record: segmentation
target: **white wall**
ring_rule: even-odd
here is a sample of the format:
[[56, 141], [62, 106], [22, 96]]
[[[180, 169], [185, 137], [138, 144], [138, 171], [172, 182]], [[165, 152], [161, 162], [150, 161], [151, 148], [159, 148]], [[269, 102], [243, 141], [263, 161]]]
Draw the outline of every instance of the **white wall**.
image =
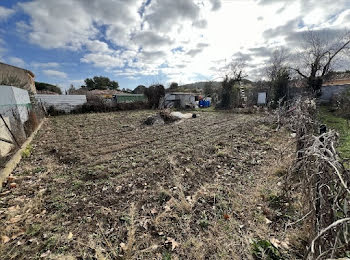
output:
[[69, 112], [79, 105], [82, 105], [87, 102], [86, 96], [84, 95], [54, 95], [38, 94], [34, 96], [37, 100], [44, 104], [46, 108], [48, 108], [52, 105], [55, 109], [64, 110], [65, 112]]

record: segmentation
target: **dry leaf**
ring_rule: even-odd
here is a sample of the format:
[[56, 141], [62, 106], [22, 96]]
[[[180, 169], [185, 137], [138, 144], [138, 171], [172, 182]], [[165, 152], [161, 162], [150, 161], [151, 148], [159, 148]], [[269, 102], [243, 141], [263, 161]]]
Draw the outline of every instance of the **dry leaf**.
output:
[[175, 239], [168, 237], [167, 236], [167, 241], [166, 239], [165, 243], [171, 243], [172, 251], [177, 247], [179, 246], [179, 243], [176, 242]]
[[1, 240], [3, 244], [5, 244], [10, 241], [10, 238], [7, 236], [1, 236]]
[[20, 208], [20, 207], [18, 204], [17, 206], [13, 206], [8, 208], [9, 213], [10, 212], [13, 212], [19, 210]]
[[12, 191], [7, 191], [0, 193], [0, 196], [3, 196], [8, 194]]
[[275, 238], [271, 238], [270, 240], [271, 244], [277, 248], [280, 248], [281, 246], [281, 241], [279, 241], [279, 240]]
[[282, 240], [281, 245], [283, 248], [289, 250], [287, 249], [291, 249], [290, 248], [288, 244], [288, 242], [285, 242], [283, 241]]
[[22, 217], [21, 215], [18, 215], [14, 217], [9, 220], [10, 223], [12, 224], [16, 223], [20, 221]]
[[74, 233], [70, 232], [67, 237], [67, 239], [71, 240], [73, 238], [73, 234]]
[[127, 247], [125, 243], [120, 243], [120, 246], [121, 250], [125, 252], [127, 249]]
[[40, 257], [42, 258], [46, 258], [47, 257], [51, 254], [50, 250], [46, 251], [46, 252], [41, 254]]
[[11, 175], [7, 177], [7, 181], [9, 182], [13, 182], [15, 179], [15, 177]]
[[273, 222], [267, 218], [265, 218], [265, 223], [267, 224], [271, 224]]
[[22, 231], [16, 234], [12, 235], [11, 239], [15, 239], [20, 236], [24, 235], [25, 233], [26, 232]]
[[10, 183], [9, 187], [12, 189], [17, 187], [17, 184], [15, 183]]

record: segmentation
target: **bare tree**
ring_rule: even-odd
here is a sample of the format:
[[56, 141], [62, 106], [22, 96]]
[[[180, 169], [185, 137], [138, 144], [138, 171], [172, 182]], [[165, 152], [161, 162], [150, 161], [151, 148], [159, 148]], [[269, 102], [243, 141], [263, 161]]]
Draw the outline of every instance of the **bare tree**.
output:
[[266, 69], [266, 73], [267, 77], [270, 81], [270, 94], [275, 102], [283, 103], [286, 99], [288, 94], [288, 88], [290, 76], [289, 70], [287, 67], [287, 63], [289, 56], [289, 54], [287, 50], [283, 48], [274, 51], [271, 56], [268, 62]]
[[245, 61], [242, 59], [234, 60], [233, 58], [233, 60], [221, 68], [220, 73], [221, 74], [220, 76], [224, 79], [233, 80], [237, 82], [241, 81], [243, 79], [248, 76], [245, 73], [245, 69], [246, 65]]
[[290, 56], [286, 48], [282, 48], [274, 51], [271, 56], [267, 64], [266, 69], [266, 74], [267, 78], [271, 81], [274, 81], [281, 70], [284, 70], [287, 66], [286, 64]]
[[234, 88], [235, 85], [240, 82], [247, 76], [244, 71], [246, 65], [244, 61], [242, 60], [232, 60], [230, 63], [223, 67], [221, 71], [223, 76], [222, 88], [221, 101], [221, 107], [224, 108], [231, 108], [234, 106], [238, 106], [239, 100], [240, 99], [239, 94], [239, 90]]
[[328, 31], [323, 30], [321, 31], [315, 31], [309, 30], [304, 36], [304, 43], [300, 52], [299, 50], [298, 57], [299, 65], [293, 68], [299, 75], [307, 81], [308, 87], [316, 93], [319, 93], [324, 80], [332, 70], [338, 58], [347, 53], [350, 49], [350, 32], [346, 32], [336, 35], [332, 34]]

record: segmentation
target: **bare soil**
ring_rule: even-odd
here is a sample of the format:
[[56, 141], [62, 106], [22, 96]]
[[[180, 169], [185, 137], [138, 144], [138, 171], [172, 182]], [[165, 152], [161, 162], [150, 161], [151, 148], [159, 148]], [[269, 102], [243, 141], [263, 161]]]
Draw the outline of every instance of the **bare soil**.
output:
[[[293, 140], [287, 132], [281, 131], [277, 132], [264, 114], [249, 115], [215, 112], [199, 113], [197, 118], [158, 126], [146, 126], [142, 123], [153, 111], [138, 111], [60, 116], [49, 118], [33, 141], [30, 155], [22, 160], [9, 181], [0, 194], [0, 234], [1, 238], [0, 259], [252, 259], [252, 242], [257, 239], [284, 241], [279, 248], [287, 258], [296, 259], [298, 250], [284, 232], [284, 218], [293, 218], [286, 213], [271, 206], [271, 198], [281, 193], [283, 175], [293, 153]], [[16, 183], [16, 187], [11, 189], [10, 182]]]

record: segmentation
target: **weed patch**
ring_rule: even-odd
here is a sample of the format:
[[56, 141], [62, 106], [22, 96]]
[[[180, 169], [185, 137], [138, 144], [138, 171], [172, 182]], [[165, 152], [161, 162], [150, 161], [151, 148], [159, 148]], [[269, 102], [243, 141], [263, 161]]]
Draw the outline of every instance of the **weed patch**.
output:
[[252, 247], [253, 255], [256, 260], [281, 260], [283, 259], [281, 254], [279, 251], [270, 241], [266, 240], [257, 240], [252, 243]]

